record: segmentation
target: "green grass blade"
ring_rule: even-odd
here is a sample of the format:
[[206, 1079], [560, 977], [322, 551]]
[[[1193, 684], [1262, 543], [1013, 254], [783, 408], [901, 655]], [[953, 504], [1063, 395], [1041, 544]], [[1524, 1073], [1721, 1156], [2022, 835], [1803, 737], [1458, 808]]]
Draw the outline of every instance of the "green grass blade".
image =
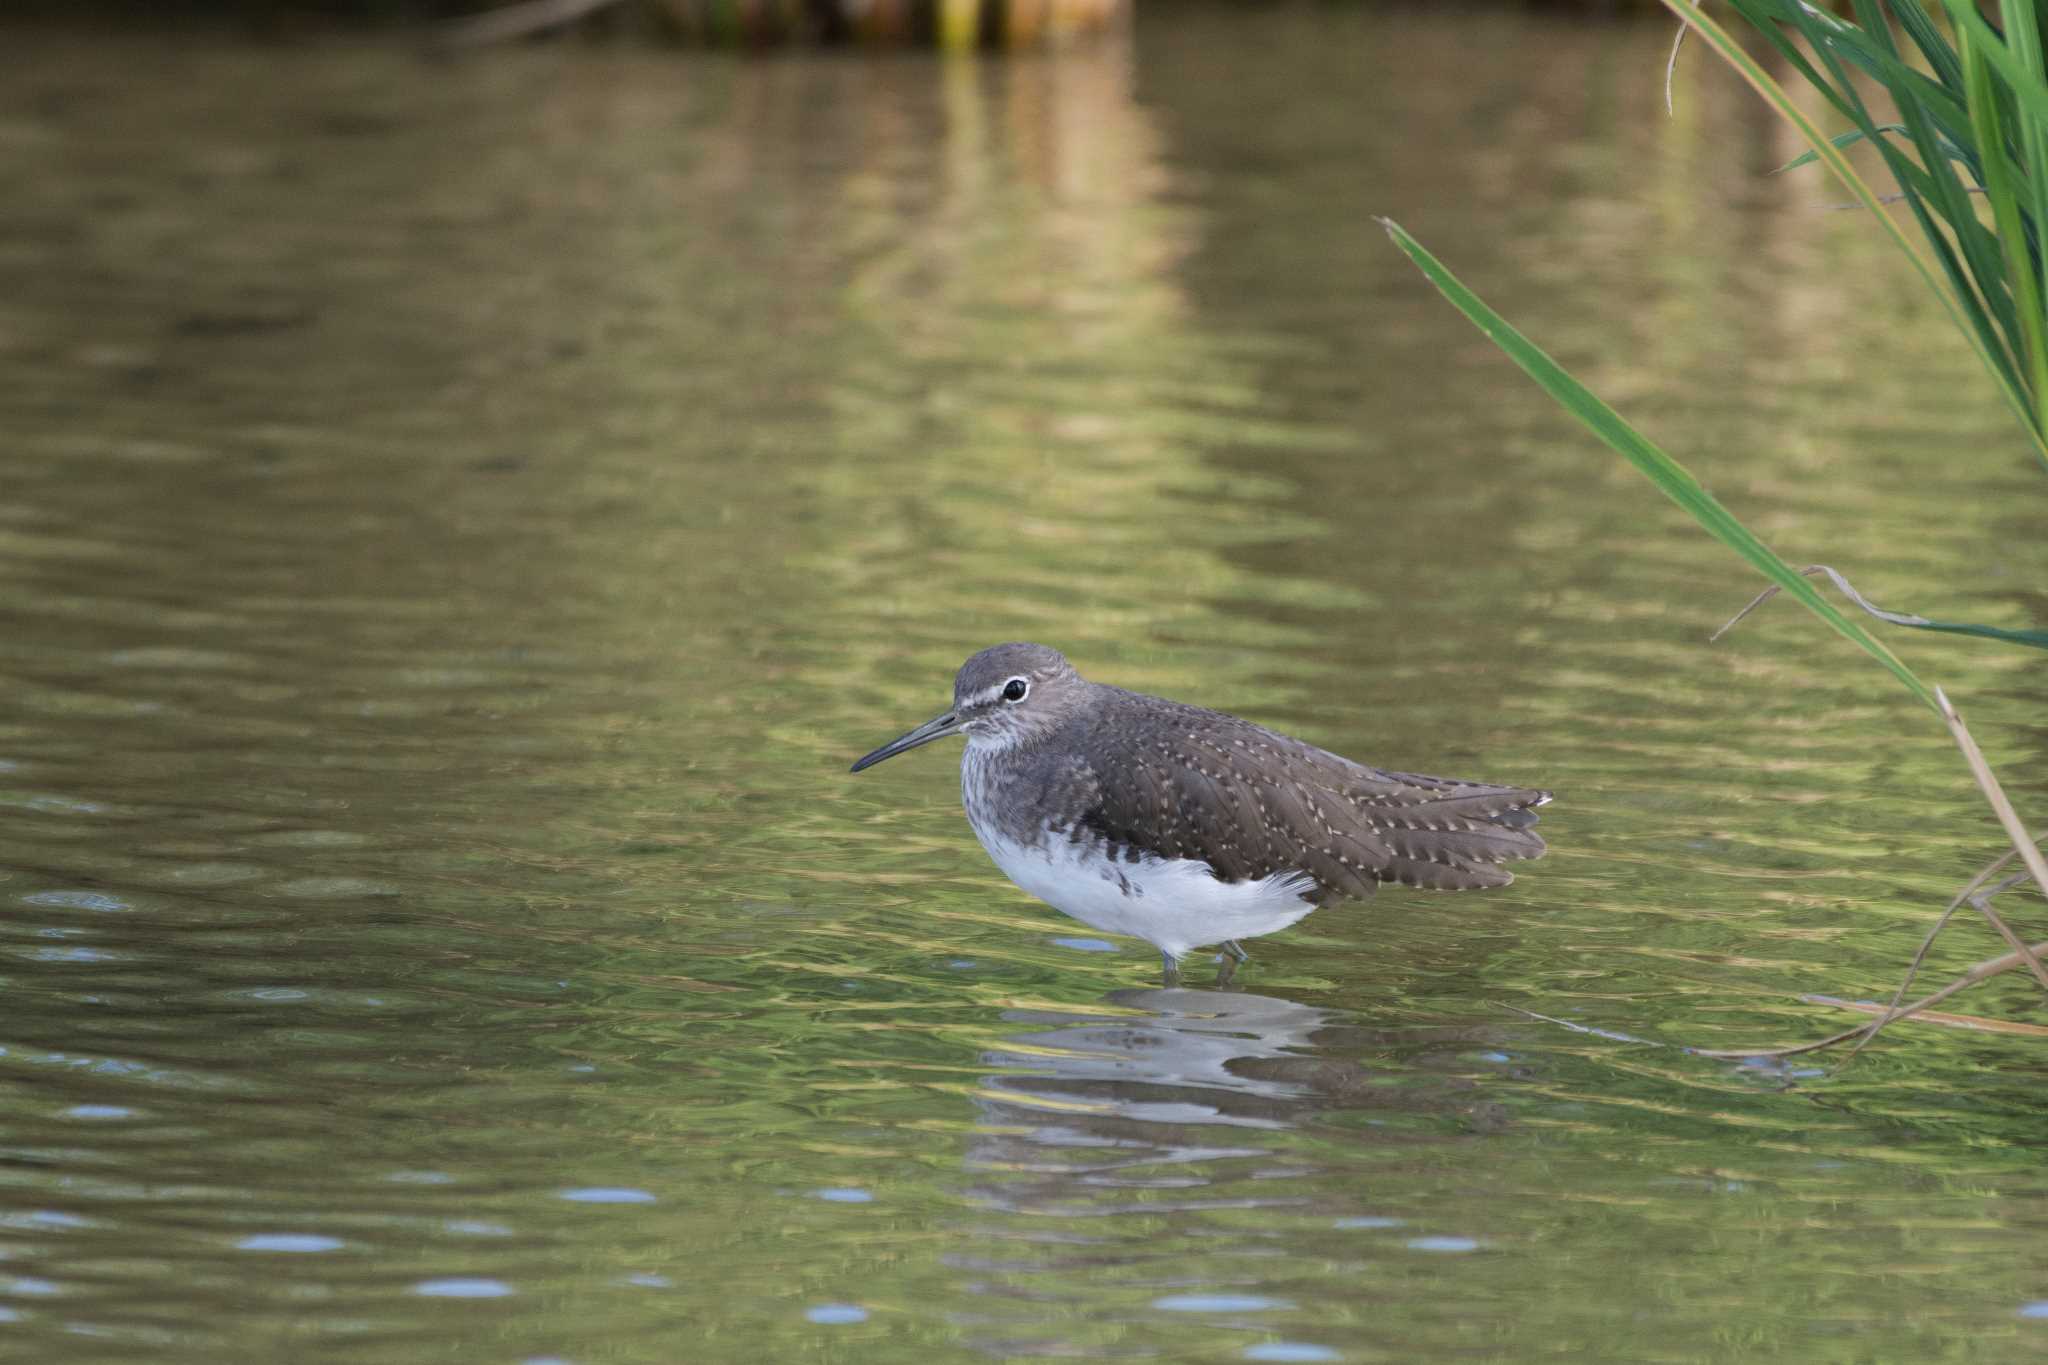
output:
[[[1938, 127], [1960, 143], [1969, 127], [1960, 82], [1950, 85], [1935, 81], [1901, 59], [1889, 28], [1864, 0], [1857, 0], [1857, 13], [1866, 16], [1867, 28], [1847, 21], [1824, 9], [1796, 0], [1731, 0], [1731, 4], [1753, 25], [1771, 24], [1779, 50], [1798, 54], [1791, 64], [1846, 114], [1854, 114], [1851, 105], [1861, 101], [1856, 87], [1838, 67], [1846, 60], [1900, 103], [1917, 104]], [[1780, 26], [1796, 32], [1832, 71], [1833, 80], [1818, 80], [1803, 53], [1775, 30]]]
[[[2043, 80], [2038, 20], [2030, 7], [2005, 6], [2006, 36], [1998, 35], [1973, 8], [1960, 11], [1953, 0], [1945, 0], [1958, 36], [1974, 127], [1985, 164], [1984, 180], [2005, 254], [2012, 292], [2024, 326], [2023, 365], [2038, 413], [2048, 400], [2048, 338], [2044, 338], [2037, 233], [2043, 204], [2048, 204], [2048, 184], [2043, 184], [2043, 130], [2048, 127], [2048, 81]], [[2007, 157], [2015, 149], [2027, 160], [2025, 166], [2011, 164]], [[1992, 81], [1993, 69], [2003, 81]]]
[[1768, 548], [1690, 474], [1477, 297], [1401, 227], [1389, 219], [1379, 219], [1391, 237], [1446, 298], [1562, 406], [1631, 463], [1700, 524], [1837, 631], [1872, 655], [1930, 708], [1936, 707], [1932, 691], [1890, 649], [1821, 596], [1807, 579]]
[[[1975, 326], [1961, 293], [1943, 287], [1926, 257], [1914, 247], [1865, 181], [1768, 72], [1724, 28], [1687, 0], [1663, 0], [1664, 5], [1755, 89], [1767, 104], [1794, 128], [1907, 257], [1999, 385], [2008, 404], [2034, 444], [2037, 457], [2048, 464], [2048, 440], [2008, 358], [1994, 355], [1995, 332]], [[1927, 100], [1953, 101], [1953, 93], [1924, 77], [1917, 78]], [[1799, 61], [1798, 66], [1839, 105], [1842, 96], [1808, 64]], [[1732, 0], [1753, 24], [1757, 6]], [[1955, 9], [1970, 0], [1943, 0], [1958, 27]], [[1815, 12], [1800, 5], [1788, 14], [1810, 16]], [[1772, 40], [1783, 50], [1787, 45], [1775, 32]], [[1995, 307], [1999, 300], [1988, 296], [1984, 302]], [[2011, 59], [2000, 44], [1999, 56]], [[1923, 216], [1923, 230], [1932, 231]], [[1967, 229], [1958, 232], [1967, 240]]]
[[2020, 200], [2020, 176], [2005, 152], [2012, 139], [2006, 124], [2006, 109], [1979, 41], [1965, 36], [1962, 45], [1966, 85], [1983, 161], [1986, 196], [1990, 200], [2021, 335], [2020, 351], [2026, 384], [2037, 404], [2048, 392], [2048, 345], [2044, 345], [2041, 299]]
[[2048, 650], [2048, 630], [2034, 629], [2008, 629], [1975, 624], [1955, 623], [1928, 620], [1921, 622], [1905, 623], [1916, 629], [1991, 639]]
[[[1883, 208], [1877, 195], [1827, 137], [1819, 130], [1784, 90], [1725, 29], [1685, 0], [1663, 0], [1666, 5], [1760, 94], [1767, 104], [1798, 131], [1818, 157], [1889, 235], [1951, 312], [1951, 316], [1981, 353], [1983, 344], [1961, 316], [1952, 298], [1941, 288], [1926, 261]], [[1810, 81], [1841, 103], [1829, 82], [1803, 60], [1799, 62]], [[1843, 104], [1845, 114], [1852, 111]]]
[[[2040, 233], [2048, 224], [2048, 119], [2020, 112], [2022, 162], [2030, 194], [2029, 209], [2033, 234], [2029, 241], [2030, 260], [2038, 282]], [[2044, 58], [2039, 7], [2030, 3], [2021, 8], [2013, 8], [2013, 0], [2007, 0], [2012, 13], [2006, 24], [2008, 42], [2033, 83], [2048, 84], [2048, 63]], [[2036, 392], [2037, 406], [2048, 400], [2048, 395]]]
[[[2024, 351], [2021, 323], [2007, 287], [1999, 241], [1979, 222], [1974, 201], [1941, 146], [1955, 141], [1938, 130], [1932, 110], [1900, 80], [1895, 101], [1920, 159], [1916, 160], [1887, 140], [1878, 139], [1878, 149], [1901, 188], [1929, 246], [1933, 249], [1968, 320], [1981, 339], [1983, 352], [1997, 368], [2002, 386], [2024, 394], [2019, 358]], [[1837, 103], [1864, 129], [1874, 126], [1866, 105], [1839, 61], [1836, 49], [1849, 46], [1844, 34], [1857, 34], [1857, 63], [1882, 79], [1898, 80], [1899, 67], [1888, 31], [1880, 25], [1874, 38], [1827, 15], [1825, 23], [1813, 11], [1800, 9], [1793, 21], [1842, 88]], [[1946, 239], [1931, 217], [1936, 214], [1949, 230]], [[1859, 13], [1870, 7], [1859, 0]], [[1968, 117], [1959, 105], [1953, 112]]]
[[1960, 35], [1966, 36], [2006, 81], [2015, 98], [2030, 118], [2048, 120], [2048, 84], [2038, 75], [2032, 74], [1995, 31], [1969, 4], [1969, 0], [1943, 0]]
[[[1997, 116], [1997, 100], [1985, 62], [1965, 60], [1963, 86], [1975, 96], [1970, 103], [1970, 132], [1976, 141], [1976, 179], [1985, 192], [1978, 202], [1950, 167], [1935, 176], [1935, 204], [1962, 253], [1987, 311], [1999, 325], [1999, 337], [1992, 348], [2007, 353], [2015, 387], [2030, 397], [2036, 393], [2024, 378], [2028, 368], [2028, 325], [2025, 321], [2025, 297], [2019, 293], [2019, 282], [2007, 269], [2004, 233], [2018, 224], [2005, 210], [2011, 208], [2011, 185], [2016, 176], [2006, 155], [2002, 121]], [[1992, 204], [1997, 231], [1987, 228], [1975, 211], [1979, 202]]]
[[[1902, 60], [1883, 9], [1873, 0], [1853, 0], [1860, 26], [1800, 0], [1728, 0], [1745, 21], [1767, 37], [1792, 68], [1873, 141], [1897, 181], [1985, 356], [1997, 370], [1995, 377], [2009, 397], [2023, 392], [2018, 357], [2023, 349], [2021, 327], [2005, 284], [2004, 259], [1995, 238], [1978, 220], [1974, 199], [1957, 174], [1957, 161], [1981, 182], [1970, 116], [1959, 91], [1934, 82]], [[1845, 62], [1885, 89], [1900, 112], [1917, 159], [1890, 139], [1874, 137], [1878, 129]], [[1953, 51], [1933, 32], [1928, 38], [1944, 56], [1937, 70], [1959, 69]], [[1817, 68], [1787, 35], [1796, 33], [1821, 65]], [[1891, 0], [1894, 10], [1902, 14], [1911, 0]], [[2037, 451], [2048, 462], [2048, 449], [2037, 440]], [[2035, 421], [2016, 407], [2032, 431]]]
[[[1984, 354], [1988, 355], [2002, 386], [2013, 392], [2023, 392], [2014, 349], [2007, 344], [2007, 325], [2017, 326], [2011, 307], [2009, 292], [1999, 288], [2002, 276], [1990, 282], [1993, 296], [1989, 304], [1981, 299], [1970, 266], [1956, 254], [1956, 248], [1937, 225], [1931, 205], [1938, 202], [1941, 194], [1911, 162], [1898, 167], [1902, 186], [1913, 189], [1908, 205], [1949, 280], [1959, 304], [1985, 343]], [[1982, 230], [1972, 222], [1964, 230], [1981, 234]], [[2048, 451], [2037, 444], [2037, 453], [2048, 461]]]
[[1952, 90], [1960, 90], [1962, 83], [1960, 59], [1918, 0], [1891, 0], [1890, 8], [1942, 84]]
[[[1814, 163], [1819, 159], [1817, 152], [1809, 150], [1773, 170], [1770, 174], [1777, 175]], [[1845, 148], [1867, 138], [1864, 129], [1856, 128], [1837, 135], [1829, 140], [1838, 148]], [[1878, 133], [1903, 133], [1907, 131], [1902, 124], [1887, 124], [1875, 127]]]
[[[2028, 388], [2020, 380], [2024, 344], [2022, 323], [2007, 286], [1999, 240], [1979, 222], [1975, 203], [1943, 148], [1970, 144], [1965, 134], [1979, 130], [1969, 108], [1949, 90], [1939, 89], [1901, 62], [1885, 16], [1874, 0], [1854, 0], [1862, 28], [1794, 0], [1788, 19], [1821, 59], [1841, 89], [1835, 101], [1862, 129], [1874, 126], [1861, 95], [1840, 64], [1841, 57], [1854, 63], [1891, 93], [1919, 158], [1917, 162], [1886, 139], [1877, 147], [1903, 191], [1929, 245], [1934, 248], [1986, 352], [1999, 366], [2001, 383], [2024, 394]], [[1958, 271], [1947, 244], [1928, 216], [1930, 207], [1946, 225], [1967, 269]], [[1962, 158], [1981, 181], [1976, 158]]]

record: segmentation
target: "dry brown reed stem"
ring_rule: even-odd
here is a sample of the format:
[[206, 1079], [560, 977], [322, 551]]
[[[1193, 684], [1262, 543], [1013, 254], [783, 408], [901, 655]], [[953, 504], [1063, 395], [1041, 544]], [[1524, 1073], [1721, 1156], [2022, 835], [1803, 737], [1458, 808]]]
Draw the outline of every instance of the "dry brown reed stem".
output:
[[[1980, 962], [1942, 988], [1904, 1007], [1879, 1017], [1878, 1026], [1921, 1012], [1971, 986], [2024, 965], [2020, 954], [2016, 952]], [[1733, 1059], [1784, 1057], [1820, 1050], [1844, 1042], [1873, 1026], [1860, 1025], [1812, 1043], [1776, 1049], [1689, 1049], [1697, 1055]], [[2031, 946], [2030, 951], [2036, 955], [2048, 951], [2048, 940]]]
[[[1980, 1032], [2035, 1037], [2048, 1037], [2048, 1026], [1928, 1009], [1913, 1015], [1913, 1022]], [[1809, 994], [1799, 998], [1806, 1003], [1822, 1005], [1864, 1014], [1882, 1014], [1887, 1007], [1866, 1001], [1851, 1001], [1827, 995]]]
[[[2044, 896], [2048, 898], [2048, 861], [2019, 817], [1953, 705], [1939, 686], [1934, 691], [1943, 715], [1978, 784], [1999, 819], [2020, 858]], [[2038, 982], [2048, 991], [2048, 969], [1991, 909], [1987, 901], [1972, 896], [1972, 901], [2013, 949], [2022, 956]]]
[[[1890, 1003], [1890, 1007], [1896, 1007], [1910, 988], [1935, 940], [1958, 909], [1965, 903], [1981, 905], [1979, 889], [1987, 878], [2015, 857], [2017, 852], [2009, 850], [1979, 873], [1952, 898], [1923, 939]], [[2006, 877], [1985, 894], [1985, 898], [1999, 894], [2027, 879], [2029, 874], [2023, 872]]]
[[[1842, 1065], [1846, 1065], [1889, 1022], [1927, 1011], [1930, 1006], [1972, 982], [1967, 977], [1903, 1009], [1900, 1004], [1939, 932], [1966, 900], [1974, 902], [1983, 883], [2018, 855], [2017, 849], [2007, 851], [1979, 872], [1953, 897], [1921, 944], [1893, 998], [1874, 1021], [1812, 1043], [1777, 1049], [1685, 1049], [1698, 1055], [1739, 1058], [1783, 1057], [1818, 1050], [1858, 1037], [1857, 1045]], [[1617, 1041], [1644, 1043], [1651, 1041], [1575, 1023], [1505, 1004], [1506, 1009], [1543, 1022]], [[1989, 965], [2004, 964], [1997, 971], [2011, 970], [2022, 964], [2018, 953], [2012, 953], [1971, 970], [1975, 972]], [[1996, 895], [2029, 878], [2029, 873], [2019, 873], [2004, 879], [1984, 895]]]
[[[1900, 1004], [1940, 931], [1966, 901], [1989, 914], [1987, 899], [2032, 878], [2031, 872], [2012, 874], [1985, 892], [1980, 887], [2021, 852], [2017, 848], [2009, 850], [1977, 873], [1950, 901], [1922, 942], [1894, 996], [1874, 1020], [1811, 1043], [1772, 1049], [1717, 1049], [1685, 1048], [1696, 1055], [1720, 1058], [1782, 1058], [1824, 1049], [1855, 1038], [1857, 1043], [1843, 1063], [1846, 1067], [1888, 1023], [1922, 1013], [1969, 985], [2038, 960], [2040, 952], [2048, 951], [2048, 941], [2030, 948], [2023, 944], [2015, 951], [1979, 964], [1947, 986], [1905, 1007]], [[1625, 1042], [1646, 1043], [1651, 1041], [1575, 1023], [1505, 1004], [1507, 1010], [1575, 1031]]]
[[[2048, 898], [2048, 866], [2035, 839], [2029, 835], [1964, 723], [1939, 687], [1935, 693], [1941, 712], [1977, 783], [2011, 839], [2014, 849], [1982, 872], [1950, 902], [1919, 949], [1893, 1002], [1894, 1008], [1910, 984], [1934, 939], [1965, 900], [1978, 910], [2023, 961], [2043, 989], [2048, 991], [2048, 971], [2035, 953], [2010, 928], [1989, 904], [1989, 897], [2017, 883], [2012, 878], [1987, 895], [1977, 895], [1977, 887], [2017, 853], [2044, 896]], [[1869, 615], [1900, 625], [1921, 626], [1931, 624], [1926, 618], [1882, 609], [1861, 595], [1843, 575], [1827, 565], [1810, 565], [1800, 571], [1803, 576], [1826, 575], [1840, 591]], [[1761, 592], [1712, 635], [1715, 641], [1780, 590], [1775, 583]], [[1884, 1016], [1868, 1027], [1849, 1060], [1880, 1031], [1889, 1016]]]
[[2027, 879], [2026, 872], [2010, 876], [1981, 896], [1977, 889], [1991, 875], [2017, 855], [2015, 850], [2010, 850], [1977, 875], [1950, 901], [1924, 938], [1908, 967], [1905, 975], [1879, 1018], [1866, 1028], [1843, 1064], [1847, 1065], [1881, 1032], [1885, 1021], [1899, 1007], [1921, 968], [1936, 938], [1965, 901], [1988, 913], [1988, 897], [1996, 895]]
[[[1939, 708], [1979, 786], [2011, 840], [2014, 847], [1977, 874], [1949, 903], [1921, 944], [1888, 1008], [1869, 1024], [1846, 1030], [1814, 1043], [1779, 1049], [1751, 1050], [1695, 1049], [1700, 1055], [1722, 1057], [1785, 1057], [1818, 1050], [1855, 1038], [1859, 1039], [1843, 1065], [1852, 1060], [1888, 1023], [1921, 1011], [1975, 982], [2025, 965], [2046, 990], [2048, 974], [2038, 954], [2048, 950], [2048, 942], [2034, 947], [2020, 940], [1992, 908], [1988, 899], [2030, 877], [2048, 898], [2048, 865], [2037, 840], [2026, 829], [1961, 718], [1941, 688], [1934, 689]], [[1937, 935], [1965, 901], [1980, 911], [2014, 950], [2003, 957], [1981, 963], [1944, 988], [1902, 1009], [1899, 1005]], [[1986, 893], [1979, 888], [2016, 856], [2026, 865], [2026, 874], [2010, 876]]]

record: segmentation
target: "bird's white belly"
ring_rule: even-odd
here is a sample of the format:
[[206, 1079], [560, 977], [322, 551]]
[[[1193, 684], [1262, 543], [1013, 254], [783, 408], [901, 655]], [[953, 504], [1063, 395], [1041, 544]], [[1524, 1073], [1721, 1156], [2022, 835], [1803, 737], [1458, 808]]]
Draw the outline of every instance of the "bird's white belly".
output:
[[998, 866], [1018, 886], [1066, 914], [1101, 931], [1142, 938], [1176, 959], [1195, 946], [1266, 935], [1291, 925], [1316, 907], [1304, 895], [1313, 885], [1302, 873], [1278, 873], [1259, 881], [1223, 882], [1214, 877], [1206, 864], [1195, 860], [1146, 857], [1135, 863], [1109, 859], [1103, 852], [1054, 834], [1039, 845], [1022, 845], [976, 822], [975, 833]]

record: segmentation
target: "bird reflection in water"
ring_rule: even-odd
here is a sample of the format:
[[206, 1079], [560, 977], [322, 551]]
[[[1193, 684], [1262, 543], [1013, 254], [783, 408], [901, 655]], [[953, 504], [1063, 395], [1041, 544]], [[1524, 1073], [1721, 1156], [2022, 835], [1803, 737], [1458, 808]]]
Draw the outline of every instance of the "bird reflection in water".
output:
[[[990, 1207], [1088, 1216], [1118, 1211], [1109, 1190], [1148, 1191], [1142, 1208], [1153, 1215], [1178, 1207], [1240, 1207], [1302, 1203], [1276, 1171], [1259, 1172], [1260, 1192], [1245, 1189], [1246, 1159], [1298, 1160], [1260, 1136], [1295, 1127], [1311, 1114], [1347, 1109], [1443, 1116], [1467, 1133], [1497, 1127], [1501, 1115], [1465, 1079], [1419, 1072], [1393, 1078], [1377, 1077], [1357, 1060], [1361, 1051], [1384, 1048], [1389, 1040], [1335, 1012], [1274, 997], [1237, 991], [1167, 988], [1122, 990], [1105, 996], [1100, 1012], [1009, 1011], [1006, 1020], [1027, 1026], [984, 1057], [1004, 1070], [984, 1078], [978, 1101], [984, 1122], [967, 1158], [970, 1169], [997, 1176], [976, 1192]], [[1161, 1202], [1156, 1191], [1201, 1190], [1192, 1203]]]
[[1357, 1227], [1401, 1227], [1387, 1201], [1429, 1199], [1413, 1187], [1444, 1146], [1500, 1127], [1507, 1115], [1468, 1074], [1470, 1053], [1487, 1029], [1376, 1031], [1343, 1012], [1241, 991], [1165, 988], [1114, 991], [1093, 1008], [1009, 1011], [1015, 1031], [982, 1056], [997, 1071], [982, 1078], [975, 1101], [980, 1117], [964, 1158], [974, 1207], [970, 1244], [945, 1259], [986, 1309], [955, 1317], [974, 1348], [997, 1357], [1130, 1355], [1132, 1312], [1169, 1332], [1195, 1309], [1210, 1327], [1270, 1332], [1300, 1287], [1263, 1283], [1245, 1239], [1299, 1250], [1327, 1239], [1333, 1265], [1357, 1255]]

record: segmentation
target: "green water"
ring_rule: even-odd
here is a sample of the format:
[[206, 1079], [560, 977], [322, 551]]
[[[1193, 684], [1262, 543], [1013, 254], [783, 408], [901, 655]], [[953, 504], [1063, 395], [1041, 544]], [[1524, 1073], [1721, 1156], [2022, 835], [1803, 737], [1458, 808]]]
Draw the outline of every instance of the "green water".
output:
[[[0, 636], [0, 1358], [27, 1361], [1487, 1360], [2005, 1360], [2048, 1346], [2048, 1196], [2040, 1040], [1902, 1025], [1846, 1073], [1711, 1061], [1679, 1048], [1801, 1041], [1852, 1018], [1800, 995], [1886, 996], [1930, 915], [1999, 842], [1943, 732], [1885, 675], [1778, 603], [1717, 646], [1704, 637], [1754, 589], [1747, 572], [1560, 416], [1421, 282], [1370, 220], [1390, 213], [1653, 432], [1793, 559], [1834, 562], [1883, 603], [1962, 619], [2041, 620], [2040, 475], [1957, 334], [1819, 179], [1760, 176], [1795, 150], [1732, 81], [1688, 60], [1673, 121], [1659, 112], [1664, 26], [1253, 6], [1142, 23], [1129, 46], [983, 65], [835, 53], [760, 60], [550, 44], [435, 65], [379, 44], [15, 31], [0, 112]], [[1060, 918], [1003, 883], [964, 828], [951, 753], [935, 747], [851, 778], [849, 760], [941, 707], [960, 658], [1006, 637], [1056, 643], [1094, 676], [1239, 711], [1382, 765], [1552, 787], [1551, 855], [1501, 892], [1330, 909], [1255, 948], [1233, 991], [1159, 991], [1155, 955]], [[1914, 635], [1898, 647], [1957, 696], [2023, 809], [2048, 821], [2039, 655]], [[2011, 977], [1960, 1008], [2038, 1020], [2038, 995]], [[1962, 922], [1937, 974], [2001, 950], [1987, 929]]]

